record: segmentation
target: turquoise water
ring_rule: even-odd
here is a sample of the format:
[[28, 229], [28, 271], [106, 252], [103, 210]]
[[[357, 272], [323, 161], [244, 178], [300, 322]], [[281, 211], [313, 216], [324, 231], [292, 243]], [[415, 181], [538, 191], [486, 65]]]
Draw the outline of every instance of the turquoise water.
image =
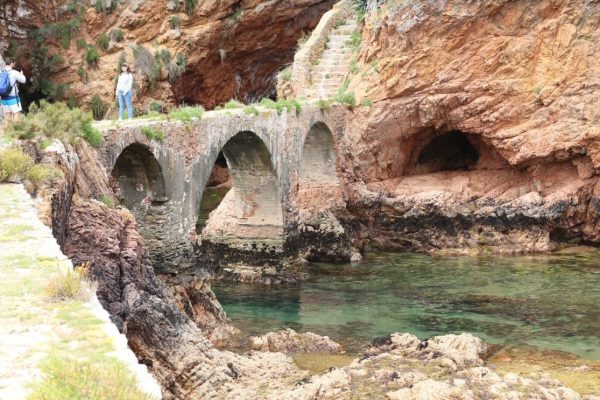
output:
[[257, 334], [289, 327], [299, 331], [309, 331], [328, 336], [342, 343], [350, 351], [356, 351], [374, 337], [396, 332], [409, 332], [421, 338], [450, 333], [470, 332], [493, 344], [523, 346], [543, 350], [559, 350], [589, 359], [600, 359], [600, 251], [586, 250], [559, 254], [530, 256], [448, 257], [433, 257], [416, 254], [373, 254], [360, 264], [350, 265], [315, 264], [308, 267], [312, 278], [303, 284], [274, 287], [244, 284], [214, 283], [213, 289], [232, 322], [246, 334]]

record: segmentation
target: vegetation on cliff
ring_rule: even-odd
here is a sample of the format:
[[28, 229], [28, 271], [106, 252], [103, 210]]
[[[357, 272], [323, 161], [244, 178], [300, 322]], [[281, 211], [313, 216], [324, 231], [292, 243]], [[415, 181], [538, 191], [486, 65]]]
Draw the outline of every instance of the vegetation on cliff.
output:
[[92, 115], [78, 108], [71, 109], [65, 103], [56, 103], [52, 104], [45, 101], [41, 101], [39, 106], [35, 105], [32, 106], [28, 115], [10, 124], [7, 130], [7, 135], [20, 139], [32, 139], [36, 137], [49, 138], [57, 138], [75, 144], [81, 139], [85, 139], [93, 146], [97, 146], [101, 144], [103, 140], [102, 134], [92, 125]]
[[19, 148], [7, 148], [0, 151], [0, 182], [9, 182], [21, 180], [27, 180], [36, 186], [44, 182], [58, 178], [63, 174], [57, 169], [48, 165], [36, 164], [32, 157], [24, 153]]

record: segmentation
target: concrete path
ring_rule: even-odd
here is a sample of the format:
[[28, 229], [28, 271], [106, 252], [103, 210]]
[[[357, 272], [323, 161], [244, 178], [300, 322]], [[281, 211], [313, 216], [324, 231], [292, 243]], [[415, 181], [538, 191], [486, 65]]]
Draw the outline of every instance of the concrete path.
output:
[[45, 377], [43, 364], [50, 354], [65, 361], [86, 362], [101, 369], [106, 361], [122, 363], [135, 377], [142, 392], [146, 392], [150, 398], [160, 397], [160, 389], [144, 367], [138, 364], [132, 352], [127, 347], [126, 340], [109, 321], [107, 312], [102, 309], [95, 296], [87, 302], [72, 300], [55, 303], [50, 301], [45, 293], [45, 288], [50, 277], [59, 271], [73, 268], [71, 262], [63, 255], [48, 227], [39, 220], [32, 200], [20, 184], [0, 184], [0, 390], [0, 400], [24, 399], [37, 389], [31, 385], [41, 382]]

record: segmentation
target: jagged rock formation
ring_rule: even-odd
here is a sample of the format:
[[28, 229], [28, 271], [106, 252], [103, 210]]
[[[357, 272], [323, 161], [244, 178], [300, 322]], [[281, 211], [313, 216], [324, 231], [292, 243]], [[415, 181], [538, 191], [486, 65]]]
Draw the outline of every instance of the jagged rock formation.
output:
[[475, 251], [517, 252], [522, 251], [547, 251], [566, 241], [597, 243], [598, 190], [600, 97], [598, 71], [600, 8], [596, 2], [574, 0], [525, 1], [486, 1], [466, 4], [459, 1], [410, 2], [383, 6], [377, 15], [366, 19], [358, 73], [352, 76], [349, 90], [357, 93], [357, 102], [370, 97], [375, 106], [356, 109], [339, 147], [342, 166], [350, 180], [349, 211], [357, 218], [347, 221], [359, 231], [357, 245], [382, 245], [388, 248], [436, 251], [447, 249], [455, 253]]
[[0, 52], [6, 51], [8, 47], [10, 39], [25, 39], [29, 31], [39, 28], [41, 25], [57, 21], [62, 16], [63, 10], [62, 5], [67, 2], [64, 0], [53, 0], [42, 2], [36, 2], [16, 0], [2, 0], [0, 3], [0, 39]]
[[[142, 110], [154, 101], [167, 105], [176, 103], [201, 104], [209, 108], [233, 98], [248, 102], [275, 94], [275, 74], [292, 61], [298, 38], [317, 24], [321, 15], [331, 7], [333, 0], [317, 0], [282, 2], [240, 1], [204, 1], [185, 14], [183, 3], [160, 0], [132, 0], [117, 2], [114, 11], [109, 0], [105, 11], [98, 11], [88, 3], [77, 6], [74, 12], [65, 8], [66, 1], [55, 0], [49, 3], [29, 2], [25, 5], [15, 1], [3, 8], [7, 31], [0, 32], [1, 50], [6, 50], [9, 38], [23, 39], [26, 32], [42, 27], [51, 22], [65, 22], [79, 15], [82, 21], [80, 27], [73, 32], [73, 40], [65, 51], [55, 38], [46, 43], [51, 53], [60, 53], [66, 61], [53, 69], [53, 77], [57, 82], [69, 84], [69, 95], [86, 106], [94, 94], [113, 104], [115, 69], [122, 54], [134, 70], [137, 90], [136, 107]], [[169, 73], [174, 64], [164, 60], [156, 73], [151, 71], [155, 63], [154, 54], [168, 50], [174, 63], [176, 55], [181, 54], [185, 60], [183, 75]], [[95, 46], [101, 55], [97, 67], [89, 67], [85, 60], [87, 45]], [[106, 33], [109, 41], [106, 50], [98, 49], [97, 40]], [[120, 28], [123, 38], [119, 41], [112, 39], [111, 32]], [[77, 47], [75, 38], [86, 41], [86, 47]], [[81, 5], [85, 12], [79, 12]]]

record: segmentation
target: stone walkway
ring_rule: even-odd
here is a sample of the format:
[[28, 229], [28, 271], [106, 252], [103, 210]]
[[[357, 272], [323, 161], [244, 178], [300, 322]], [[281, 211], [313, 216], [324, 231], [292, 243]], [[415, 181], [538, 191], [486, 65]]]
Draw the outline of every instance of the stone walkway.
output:
[[102, 368], [110, 363], [125, 365], [135, 379], [141, 391], [147, 393], [149, 399], [160, 397], [160, 389], [144, 367], [138, 364], [132, 352], [127, 347], [126, 340], [109, 321], [107, 312], [102, 309], [95, 296], [88, 302], [73, 300], [55, 303], [48, 300], [43, 291], [48, 279], [59, 271], [72, 268], [71, 262], [63, 255], [49, 228], [38, 219], [32, 200], [20, 184], [0, 184], [0, 292], [0, 400], [24, 399], [37, 389], [33, 385], [44, 380], [43, 366], [50, 354], [61, 361], [85, 362], [94, 367]]

